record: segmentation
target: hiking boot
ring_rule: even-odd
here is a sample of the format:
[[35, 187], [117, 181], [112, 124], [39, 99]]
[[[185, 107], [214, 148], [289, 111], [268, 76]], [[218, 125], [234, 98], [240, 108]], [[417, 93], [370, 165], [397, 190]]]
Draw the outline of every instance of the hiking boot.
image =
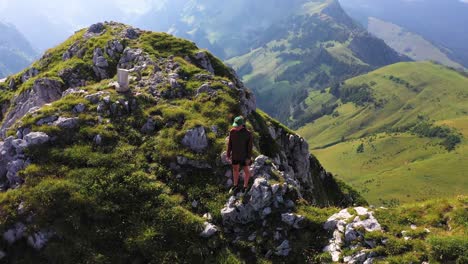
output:
[[245, 194], [247, 193], [248, 189], [248, 187], [243, 187], [242, 189], [242, 193]]
[[229, 194], [232, 195], [237, 195], [237, 194], [239, 191], [239, 186], [234, 186], [229, 190]]

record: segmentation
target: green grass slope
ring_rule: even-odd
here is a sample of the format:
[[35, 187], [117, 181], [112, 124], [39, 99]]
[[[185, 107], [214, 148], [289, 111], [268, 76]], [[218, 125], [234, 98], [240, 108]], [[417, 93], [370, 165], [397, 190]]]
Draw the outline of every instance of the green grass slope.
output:
[[303, 113], [301, 105], [309, 90], [325, 88], [334, 82], [343, 80], [404, 59], [381, 40], [374, 37], [352, 20], [342, 9], [338, 1], [332, 0], [308, 1], [292, 15], [263, 33], [267, 41], [261, 46], [244, 55], [230, 59], [226, 62], [233, 66], [246, 84], [253, 89], [258, 98], [258, 103], [260, 108], [279, 120], [295, 127], [303, 125]]
[[[7, 83], [15, 79], [16, 86], [10, 87], [0, 83], [2, 100], [7, 101], [29, 90], [35, 81], [42, 78], [49, 78], [65, 84], [67, 79], [60, 74], [63, 70], [70, 69], [76, 78], [84, 78], [85, 85], [56, 101], [26, 115], [8, 130], [10, 136], [27, 129], [48, 134], [52, 142], [24, 150], [29, 161], [19, 174], [24, 183], [19, 187], [0, 192], [0, 233], [4, 234], [22, 222], [25, 226], [16, 242], [10, 243], [0, 238], [0, 250], [7, 255], [1, 260], [11, 263], [264, 263], [282, 262], [295, 263], [312, 260], [326, 243], [327, 239], [321, 225], [333, 209], [321, 209], [313, 206], [346, 205], [349, 197], [359, 198], [353, 191], [324, 172], [318, 161], [311, 157], [311, 171], [315, 188], [301, 197], [291, 195], [298, 207], [289, 211], [306, 210], [309, 214], [302, 230], [287, 230], [293, 250], [287, 258], [277, 256], [265, 257], [269, 249], [279, 247], [272, 234], [282, 226], [281, 211], [274, 208], [263, 227], [263, 219], [243, 226], [240, 234], [223, 227], [220, 210], [229, 198], [225, 173], [230, 167], [222, 163], [220, 155], [225, 148], [225, 141], [233, 116], [241, 114], [241, 95], [250, 91], [234, 87], [228, 82], [239, 84], [232, 71], [210, 54], [205, 54], [213, 67], [214, 75], [199, 65], [195, 57], [200, 51], [193, 43], [162, 33], [134, 30], [120, 23], [104, 23], [101, 32], [91, 34], [85, 29], [78, 32], [64, 43], [46, 52], [42, 59], [32, 64], [40, 73], [22, 84], [20, 74], [8, 77]], [[255, 156], [265, 154], [274, 157], [281, 151], [280, 141], [289, 142], [293, 132], [260, 111], [253, 111], [248, 117], [248, 126], [255, 134]], [[116, 77], [115, 67], [123, 55], [109, 52], [109, 45], [118, 41], [127, 49], [141, 49], [143, 56], [132, 62], [141, 66], [141, 73], [131, 73], [131, 92], [118, 94], [110, 84]], [[209, 147], [201, 152], [194, 152], [181, 143], [186, 131], [197, 126], [205, 127]], [[106, 69], [109, 78], [102, 79], [92, 71], [95, 48], [106, 50], [104, 57], [111, 66]], [[211, 222], [220, 227], [216, 235], [208, 239], [199, 236], [206, 219], [201, 217], [206, 213], [213, 215]], [[38, 121], [51, 116], [73, 118], [77, 122], [70, 128]], [[41, 250], [33, 249], [30, 244], [39, 232], [50, 239]], [[77, 45], [82, 52], [69, 59], [63, 59], [64, 52]], [[213, 91], [196, 95], [196, 90], [207, 81]], [[269, 236], [258, 235], [255, 241], [246, 238], [259, 229], [268, 232]], [[276, 142], [269, 129], [286, 133]], [[275, 182], [286, 183], [285, 175], [275, 175]], [[177, 71], [177, 86], [168, 80]], [[142, 130], [149, 119], [153, 128], [148, 131]], [[96, 100], [84, 98], [99, 93]], [[193, 163], [185, 164], [179, 161], [184, 158]], [[77, 105], [83, 106], [82, 111], [75, 111]], [[129, 31], [133, 34], [131, 38], [125, 37]]]
[[404, 202], [437, 197], [445, 197], [457, 194], [466, 194], [468, 187], [466, 179], [468, 168], [468, 145], [467, 141], [468, 117], [468, 77], [458, 72], [439, 65], [427, 62], [398, 63], [349, 80], [326, 91], [309, 93], [305, 110], [311, 118], [311, 122], [297, 131], [309, 141], [313, 153], [319, 157], [327, 169], [333, 172], [359, 190], [370, 202], [375, 204]]

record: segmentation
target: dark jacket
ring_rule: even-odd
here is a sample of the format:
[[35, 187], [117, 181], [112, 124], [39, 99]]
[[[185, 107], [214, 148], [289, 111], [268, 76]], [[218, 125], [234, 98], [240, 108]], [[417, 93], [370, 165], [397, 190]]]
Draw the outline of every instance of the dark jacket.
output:
[[244, 126], [240, 128], [234, 128], [230, 131], [229, 136], [227, 155], [227, 157], [233, 160], [243, 161], [251, 158], [252, 156], [253, 140], [252, 133]]

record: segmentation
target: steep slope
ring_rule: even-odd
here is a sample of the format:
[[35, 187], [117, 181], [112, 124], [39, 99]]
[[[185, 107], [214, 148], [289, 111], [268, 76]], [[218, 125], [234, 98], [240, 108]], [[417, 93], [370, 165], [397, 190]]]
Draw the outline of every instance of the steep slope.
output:
[[352, 17], [360, 21], [363, 25], [367, 25], [367, 21], [369, 17], [374, 17], [400, 26], [423, 37], [436, 45], [454, 61], [468, 67], [468, 36], [465, 25], [468, 25], [468, 4], [466, 1], [454, 0], [448, 0], [444, 1], [436, 0], [412, 1], [399, 0], [340, 0], [343, 7]]
[[368, 28], [369, 32], [385, 41], [387, 44], [398, 52], [407, 56], [416, 61], [435, 61], [444, 65], [458, 69], [463, 69], [463, 66], [453, 61], [441, 50], [430, 42], [419, 35], [409, 31], [397, 25], [376, 18], [370, 17], [368, 21]]
[[[81, 30], [61, 45], [46, 52], [42, 58], [25, 71], [9, 77], [0, 87], [3, 105], [7, 105], [1, 128], [7, 136], [0, 144], [0, 177], [3, 190], [0, 194], [0, 258], [10, 263], [195, 263], [285, 262], [292, 263], [313, 261], [327, 241], [327, 233], [320, 227], [332, 209], [321, 209], [312, 206], [342, 206], [365, 203], [360, 196], [343, 184], [334, 180], [309, 153], [305, 140], [255, 108], [255, 96], [238, 80], [234, 72], [209, 53], [198, 49], [193, 43], [162, 33], [148, 32], [111, 22]], [[228, 195], [231, 172], [224, 153], [225, 139], [233, 117], [240, 114], [246, 116], [255, 141], [252, 187], [244, 198]], [[131, 69], [130, 92], [117, 94], [115, 88], [116, 67]]]
[[282, 121], [297, 127], [309, 121], [304, 118], [305, 113], [302, 106], [302, 102], [310, 89], [320, 89], [328, 86], [333, 82], [340, 81], [352, 76], [367, 72], [379, 67], [400, 61], [404, 59], [382, 41], [369, 34], [352, 20], [342, 9], [338, 2], [333, 0], [324, 1], [306, 1], [300, 9], [280, 23], [271, 27], [265, 35], [266, 41], [264, 45], [244, 55], [228, 60], [229, 64], [233, 65], [248, 86], [252, 87], [258, 98], [259, 107], [268, 113]]
[[[306, 125], [297, 131], [308, 140], [314, 152], [324, 163], [326, 168], [336, 173], [352, 185], [360, 190], [371, 203], [388, 203], [449, 196], [466, 193], [468, 189], [466, 178], [468, 151], [467, 137], [468, 113], [468, 77], [456, 71], [428, 62], [400, 63], [382, 68], [371, 73], [353, 78], [324, 92], [311, 92], [306, 102], [306, 110], [315, 117], [314, 122]], [[327, 113], [323, 109], [330, 109]]]
[[29, 65], [33, 60], [36, 55], [35, 51], [33, 49], [28, 42], [17, 30], [13, 25], [5, 24], [0, 22], [0, 79], [6, 76], [20, 71]]

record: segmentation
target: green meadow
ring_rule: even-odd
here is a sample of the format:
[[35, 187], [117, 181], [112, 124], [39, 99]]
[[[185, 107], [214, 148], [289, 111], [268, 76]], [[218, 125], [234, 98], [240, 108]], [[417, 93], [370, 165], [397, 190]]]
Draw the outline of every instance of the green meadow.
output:
[[[324, 107], [335, 105], [333, 112], [319, 117], [297, 131], [308, 140], [311, 149], [327, 169], [361, 192], [370, 203], [377, 204], [393, 205], [404, 202], [416, 201], [440, 197], [450, 197], [468, 192], [468, 102], [468, 78], [463, 74], [440, 65], [428, 62], [398, 63], [346, 81], [341, 86], [341, 98], [331, 94], [331, 88], [324, 91], [314, 91], [309, 94], [305, 111], [311, 113], [320, 113]], [[344, 92], [349, 97], [343, 97]]]

